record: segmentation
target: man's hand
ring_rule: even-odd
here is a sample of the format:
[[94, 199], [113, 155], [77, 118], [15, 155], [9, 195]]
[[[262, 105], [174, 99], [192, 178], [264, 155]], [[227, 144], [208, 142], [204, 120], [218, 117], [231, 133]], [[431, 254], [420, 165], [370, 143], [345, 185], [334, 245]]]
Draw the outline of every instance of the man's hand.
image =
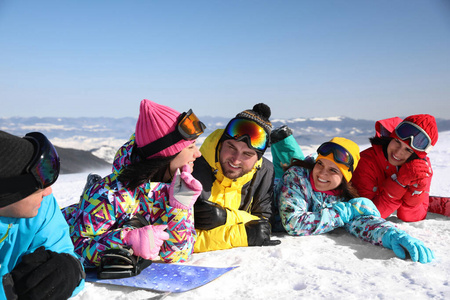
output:
[[226, 223], [227, 215], [226, 209], [217, 204], [207, 200], [198, 200], [194, 205], [194, 220], [195, 228], [203, 230], [210, 230], [217, 227], [224, 225]]
[[245, 223], [246, 234], [247, 233], [248, 246], [272, 246], [280, 244], [282, 242], [279, 240], [270, 240], [271, 230], [271, 225], [267, 220], [262, 219], [258, 220], [253, 220]]

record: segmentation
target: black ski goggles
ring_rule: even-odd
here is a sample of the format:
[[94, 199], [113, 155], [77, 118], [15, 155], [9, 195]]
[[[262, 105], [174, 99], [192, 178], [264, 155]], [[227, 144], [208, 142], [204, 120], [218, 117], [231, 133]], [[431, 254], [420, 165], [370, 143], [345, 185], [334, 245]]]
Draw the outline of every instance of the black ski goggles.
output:
[[247, 119], [235, 118], [229, 122], [223, 134], [228, 138], [234, 139], [240, 141], [245, 139], [249, 147], [254, 149], [254, 150], [263, 152], [267, 149], [269, 142], [269, 136], [265, 130], [259, 125], [255, 122], [251, 120]]
[[[14, 177], [4, 178], [0, 181], [0, 193], [12, 195], [17, 194], [24, 197], [33, 193], [39, 189], [44, 189], [52, 185], [58, 178], [60, 170], [60, 159], [55, 148], [49, 140], [42, 133], [36, 132], [27, 133], [24, 138], [32, 143], [34, 147], [34, 152], [33, 157], [25, 170], [25, 173]], [[11, 197], [11, 201], [3, 203], [5, 205], [15, 202]]]
[[427, 133], [419, 126], [414, 123], [406, 121], [404, 121], [395, 128], [395, 132], [398, 138], [404, 141], [411, 138], [410, 147], [418, 151], [423, 151], [427, 153], [432, 149], [431, 139]]
[[144, 159], [151, 156], [178, 142], [183, 139], [188, 141], [197, 139], [204, 131], [206, 127], [198, 118], [193, 112], [191, 108], [189, 111], [184, 113], [180, 115], [176, 128], [174, 131], [148, 144], [143, 147], [138, 148], [139, 153]]
[[48, 187], [55, 183], [59, 175], [60, 169], [60, 159], [58, 155], [56, 150], [50, 141], [42, 133], [36, 132], [32, 132], [27, 134], [24, 138], [31, 141], [35, 147], [35, 151], [34, 158], [32, 159], [30, 164], [27, 168], [27, 172], [33, 175], [37, 183], [37, 186], [40, 190]]
[[324, 142], [317, 150], [317, 151], [320, 155], [325, 156], [330, 155], [328, 154], [333, 153], [333, 155], [335, 162], [342, 164], [348, 167], [349, 171], [353, 173], [353, 168], [354, 160], [352, 156], [345, 148], [338, 144], [331, 142]]

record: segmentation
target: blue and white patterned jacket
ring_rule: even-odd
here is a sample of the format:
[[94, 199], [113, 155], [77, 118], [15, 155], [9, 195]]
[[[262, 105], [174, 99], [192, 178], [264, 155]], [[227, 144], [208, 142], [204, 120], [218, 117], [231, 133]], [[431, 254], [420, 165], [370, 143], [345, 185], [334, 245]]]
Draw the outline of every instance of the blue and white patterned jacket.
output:
[[[364, 216], [353, 219], [349, 223], [344, 224], [339, 215], [332, 207], [332, 203], [339, 201], [346, 201], [343, 197], [329, 194], [313, 190], [310, 180], [310, 170], [298, 166], [294, 166], [285, 171], [283, 177], [276, 183], [274, 191], [274, 199], [276, 207], [278, 207], [282, 225], [288, 234], [299, 236], [316, 235], [328, 232], [340, 227], [344, 227], [351, 234], [363, 240], [371, 243], [375, 245], [382, 245], [382, 236], [391, 228], [395, 228], [394, 224], [379, 217], [371, 216]], [[312, 160], [312, 157], [306, 158]]]

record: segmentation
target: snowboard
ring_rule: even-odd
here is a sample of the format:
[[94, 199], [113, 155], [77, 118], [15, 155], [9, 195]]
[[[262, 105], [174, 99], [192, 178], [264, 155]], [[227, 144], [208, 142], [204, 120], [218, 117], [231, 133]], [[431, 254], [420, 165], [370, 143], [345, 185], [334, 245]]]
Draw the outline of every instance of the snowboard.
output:
[[181, 293], [204, 285], [210, 282], [237, 267], [218, 268], [171, 264], [158, 263], [154, 263], [142, 271], [139, 275], [132, 277], [117, 279], [97, 279], [97, 272], [86, 272], [86, 281], [119, 286], [123, 286], [139, 288], [159, 292]]

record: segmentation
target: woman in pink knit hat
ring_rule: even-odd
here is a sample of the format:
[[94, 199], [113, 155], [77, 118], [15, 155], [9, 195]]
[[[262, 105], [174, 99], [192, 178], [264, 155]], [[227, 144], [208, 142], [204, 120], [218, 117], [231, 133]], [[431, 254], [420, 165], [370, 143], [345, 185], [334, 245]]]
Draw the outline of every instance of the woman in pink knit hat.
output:
[[86, 186], [79, 203], [62, 210], [69, 225], [71, 237], [77, 253], [81, 256], [86, 267], [99, 267], [104, 277], [113, 276], [102, 264], [108, 264], [108, 257], [128, 256], [131, 251], [136, 266], [143, 260], [151, 260], [159, 258], [166, 262], [183, 262], [188, 260], [192, 253], [196, 235], [193, 223], [192, 207], [202, 189], [201, 185], [191, 174], [194, 161], [201, 155], [195, 143], [196, 138], [204, 131], [205, 127], [191, 110], [182, 114], [169, 107], [144, 99], [140, 105], [140, 111], [135, 132], [127, 142], [116, 153], [111, 174], [103, 178], [97, 175], [90, 175]]
[[370, 139], [372, 146], [361, 153], [361, 159], [354, 173], [352, 182], [360, 195], [372, 199], [380, 212], [382, 218], [386, 218], [397, 210], [397, 217], [403, 221], [412, 222], [423, 220], [426, 216], [428, 211], [439, 212], [428, 208], [442, 207], [445, 203], [430, 203], [430, 199], [440, 202], [439, 198], [429, 198], [431, 181], [433, 173], [430, 160], [427, 155], [436, 143], [438, 139], [438, 131], [435, 118], [429, 114], [410, 115], [403, 120], [397, 117], [375, 122], [376, 136]]

